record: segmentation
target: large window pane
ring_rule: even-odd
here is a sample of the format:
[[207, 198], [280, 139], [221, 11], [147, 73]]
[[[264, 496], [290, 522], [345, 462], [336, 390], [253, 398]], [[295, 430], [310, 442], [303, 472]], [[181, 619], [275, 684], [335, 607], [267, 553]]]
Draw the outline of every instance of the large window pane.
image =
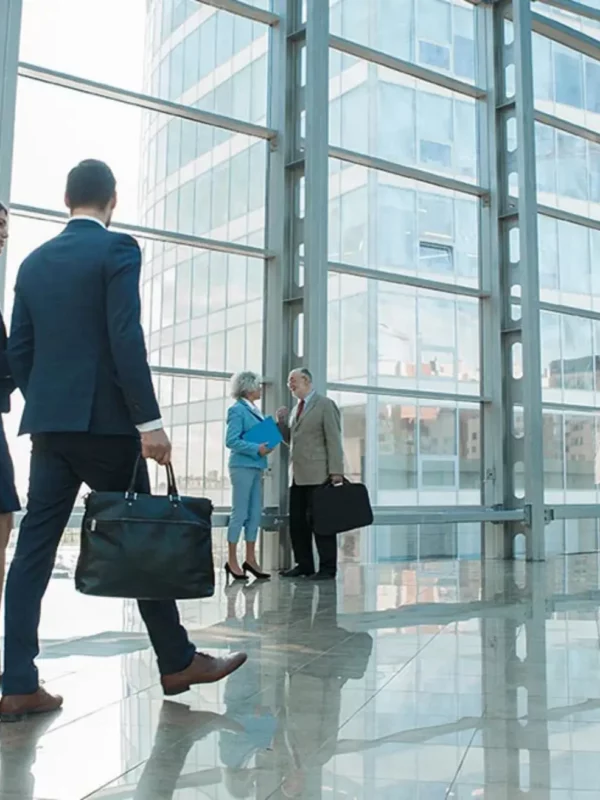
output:
[[433, 400], [416, 400], [409, 398], [332, 392], [331, 396], [340, 407], [342, 416], [344, 452], [347, 473], [354, 480], [361, 480], [369, 486], [373, 502], [381, 506], [444, 505], [479, 504], [481, 491], [481, 440], [480, 407], [474, 404], [441, 403]]
[[538, 197], [543, 204], [557, 207], [584, 216], [600, 218], [600, 148], [592, 142], [538, 123], [536, 127], [536, 152]]
[[599, 345], [595, 323], [588, 319], [571, 315], [542, 312], [541, 318], [542, 368], [542, 382], [545, 400], [550, 402], [589, 406], [597, 406], [600, 402], [600, 398], [597, 393], [598, 385], [598, 365], [600, 357]]
[[476, 199], [379, 172], [354, 166], [341, 170], [339, 161], [330, 159], [329, 231], [329, 260], [367, 267], [371, 269], [417, 275], [447, 283], [473, 286], [478, 284], [479, 260], [479, 205]]
[[479, 359], [479, 325], [477, 300], [421, 290], [385, 282], [332, 274], [329, 279], [329, 377], [331, 381], [384, 386], [400, 389], [478, 394], [480, 374]]
[[[244, 241], [263, 232], [266, 176], [265, 143], [239, 134], [215, 148], [211, 156], [203, 157], [198, 146], [190, 149], [189, 133], [215, 132], [207, 126], [172, 119], [160, 114], [150, 114], [156, 133], [147, 149], [158, 161], [151, 167], [140, 148], [139, 130], [145, 112], [110, 101], [21, 79], [19, 83], [17, 129], [14, 168], [13, 201], [62, 211], [65, 182], [69, 169], [80, 160], [93, 156], [108, 162], [117, 176], [119, 199], [114, 220], [226, 240]], [[39, 129], [42, 117], [46, 134], [40, 146]], [[65, 142], [58, 146], [50, 146], [50, 142]], [[87, 124], [89, 119], [95, 119], [94, 125]]]
[[[144, 295], [156, 310], [150, 315], [149, 338], [152, 361], [155, 366], [171, 366], [232, 372], [244, 368], [262, 372], [262, 318], [263, 314], [262, 287], [264, 279], [263, 261], [216, 252], [210, 252], [181, 246], [157, 252], [147, 264], [142, 284], [151, 288]], [[155, 354], [160, 350], [160, 365]]]
[[474, 51], [474, 23], [473, 6], [462, 0], [383, 0], [374, 0], [368, 3], [361, 0], [335, 0], [331, 5], [331, 28], [333, 33], [401, 58], [418, 63], [433, 69], [453, 74], [467, 81], [473, 81], [475, 76]]
[[[418, 166], [430, 172], [449, 174], [469, 182], [477, 181], [476, 102], [444, 89], [434, 88], [422, 81], [416, 81], [384, 67], [376, 66], [376, 86], [370, 96], [366, 91], [367, 63], [355, 59], [354, 65], [347, 74], [356, 76], [350, 84], [362, 78], [363, 85], [344, 92], [344, 81], [331, 81], [330, 97], [333, 103], [341, 102], [341, 115], [330, 131], [330, 140], [332, 144], [411, 166]], [[373, 133], [369, 136], [369, 117], [376, 114], [377, 127], [371, 126]], [[337, 113], [333, 106], [332, 115]]]
[[[266, 98], [266, 76], [252, 70], [254, 64], [265, 57], [268, 45], [268, 27], [191, 0], [166, 0], [153, 4], [159, 16], [152, 14], [147, 0], [107, 0], [99, 5], [73, 0], [56, 0], [49, 4], [43, 0], [25, 0], [20, 54], [21, 60], [66, 73], [208, 110], [213, 110], [216, 92], [223, 99], [218, 112], [234, 117], [233, 95], [238, 81], [237, 75], [243, 69], [250, 70], [252, 93]], [[235, 107], [242, 119], [252, 119], [250, 108]], [[92, 30], [94, 35], [82, 35]]]

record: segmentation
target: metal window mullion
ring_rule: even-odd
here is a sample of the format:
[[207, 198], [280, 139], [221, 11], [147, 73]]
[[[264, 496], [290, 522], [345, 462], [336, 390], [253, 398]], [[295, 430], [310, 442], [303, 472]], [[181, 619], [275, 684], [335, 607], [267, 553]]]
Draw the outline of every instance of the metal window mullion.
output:
[[579, 2], [576, 0], [541, 0], [543, 4], [580, 16], [587, 18], [594, 21], [600, 22], [600, 9], [592, 7], [586, 3]]
[[202, 110], [167, 100], [86, 79], [27, 63], [20, 62], [18, 68], [18, 76], [24, 78], [83, 93], [142, 109], [202, 124], [261, 139], [273, 139], [276, 134], [273, 130], [253, 123]]
[[243, 17], [252, 21], [261, 23], [270, 26], [276, 26], [280, 24], [284, 18], [277, 14], [240, 0], [197, 0], [201, 5], [210, 6], [237, 16]]
[[327, 379], [327, 290], [329, 171], [328, 154], [329, 90], [329, 4], [319, 0], [307, 0], [306, 45], [306, 86], [305, 91], [306, 109], [305, 165], [304, 272], [304, 362], [313, 373], [316, 387], [321, 391], [325, 390]]
[[541, 124], [561, 131], [596, 144], [600, 144], [600, 132], [591, 129], [571, 122], [565, 119], [536, 110], [534, 116], [536, 122]]
[[[18, 59], [22, 11], [22, 0], [11, 0], [0, 4], [0, 166], [0, 201], [8, 206], [10, 200], [16, 108]], [[0, 258], [0, 306], [4, 307], [4, 298], [6, 275], [6, 251]]]
[[191, 378], [215, 380], [226, 382], [232, 377], [232, 373], [224, 371], [209, 370], [189, 368], [154, 365], [150, 364], [150, 369], [153, 374], [165, 376]]
[[419, 182], [477, 197], [484, 197], [488, 195], [488, 189], [481, 186], [412, 167], [400, 164], [346, 149], [332, 146], [329, 150], [329, 157], [367, 168], [395, 175]]
[[481, 88], [411, 62], [406, 61], [342, 37], [330, 36], [329, 45], [333, 49], [354, 57], [414, 78], [470, 97], [479, 99], [485, 97], [486, 91]]
[[600, 230], [600, 220], [584, 217], [580, 215], [565, 211], [562, 209], [542, 205], [538, 205], [538, 213], [545, 216], [555, 219], [559, 221], [567, 222], [596, 230]]
[[[111, 227], [115, 230], [125, 232], [140, 238], [210, 251], [214, 251], [243, 256], [256, 259], [270, 258], [270, 252], [262, 248], [230, 242], [201, 237], [131, 224], [114, 222]], [[68, 221], [68, 213], [19, 204], [11, 204], [11, 211], [15, 216], [62, 224]]]
[[552, 18], [532, 12], [530, 15], [531, 21], [531, 30], [535, 33], [543, 36], [574, 51], [579, 52], [595, 60], [600, 60], [600, 44], [597, 39], [591, 37], [578, 31], [574, 28], [559, 22]]
[[[545, 542], [543, 448], [540, 327], [536, 160], [534, 117], [533, 57], [532, 40], [533, 17], [530, 0], [513, 0], [515, 83], [516, 101], [517, 156], [519, 195], [519, 270], [522, 302], [521, 309], [521, 336], [523, 367], [523, 376], [520, 382], [522, 389], [524, 429], [523, 448], [525, 503], [530, 512], [529, 523], [526, 527], [526, 555], [529, 560], [543, 560], [545, 556]], [[507, 283], [504, 288], [509, 292], [510, 288]], [[507, 308], [511, 301], [507, 295]]]
[[392, 397], [421, 399], [426, 401], [453, 402], [472, 404], [489, 402], [489, 398], [479, 395], [471, 395], [452, 392], [444, 392], [392, 387], [384, 385], [355, 384], [330, 381], [327, 385], [329, 390], [342, 393], [373, 395], [384, 397]]
[[383, 283], [390, 283], [461, 296], [465, 297], [480, 298], [489, 295], [485, 290], [474, 287], [458, 284], [453, 284], [421, 277], [417, 275], [404, 274], [356, 266], [351, 264], [336, 262], [329, 262], [328, 267], [330, 272], [364, 278], [365, 280]]

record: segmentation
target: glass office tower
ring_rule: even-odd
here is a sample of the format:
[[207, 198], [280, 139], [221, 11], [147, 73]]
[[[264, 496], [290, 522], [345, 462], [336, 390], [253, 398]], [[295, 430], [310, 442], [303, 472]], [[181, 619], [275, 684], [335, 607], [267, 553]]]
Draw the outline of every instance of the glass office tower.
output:
[[[12, 164], [13, 229], [7, 282], [28, 248], [59, 230], [63, 178], [73, 161], [90, 155], [107, 159], [118, 173], [121, 200], [115, 224], [139, 237], [144, 250], [143, 313], [149, 351], [182, 491], [211, 496], [225, 523], [230, 494], [223, 441], [229, 376], [242, 367], [262, 372], [267, 380], [265, 411], [289, 401], [284, 380], [289, 369], [302, 363], [314, 372], [317, 386], [341, 405], [348, 476], [368, 484], [376, 511], [377, 534], [363, 533], [356, 558], [383, 560], [422, 554], [479, 554], [482, 522], [486, 548], [503, 555], [597, 548], [598, 542], [600, 305], [595, 265], [600, 245], [600, 3], [564, 0], [494, 3], [459, 0], [210, 0], [134, 0], [83, 10], [78, 0], [57, 0], [51, 15], [42, 0], [24, 0], [2, 10], [2, 152], [0, 192], [8, 197]], [[286, 466], [275, 459], [265, 484], [266, 526], [280, 531], [286, 496]]]

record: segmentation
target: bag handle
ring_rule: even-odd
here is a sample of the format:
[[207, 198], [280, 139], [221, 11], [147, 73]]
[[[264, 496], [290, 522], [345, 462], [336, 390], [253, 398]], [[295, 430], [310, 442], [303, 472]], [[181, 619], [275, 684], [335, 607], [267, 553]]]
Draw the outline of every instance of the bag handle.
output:
[[343, 479], [342, 484], [333, 484], [333, 483], [329, 477], [325, 482], [323, 482], [322, 486], [325, 487], [337, 488], [337, 486], [342, 485], [347, 485], [351, 483], [349, 479], [344, 476]]
[[[166, 466], [167, 478], [167, 493], [170, 500], [176, 503], [180, 502], [180, 498], [177, 486], [174, 472], [172, 464], [169, 462]], [[128, 489], [126, 493], [126, 498], [129, 502], [133, 502], [137, 495], [135, 488], [142, 457], [139, 453], [136, 460]]]

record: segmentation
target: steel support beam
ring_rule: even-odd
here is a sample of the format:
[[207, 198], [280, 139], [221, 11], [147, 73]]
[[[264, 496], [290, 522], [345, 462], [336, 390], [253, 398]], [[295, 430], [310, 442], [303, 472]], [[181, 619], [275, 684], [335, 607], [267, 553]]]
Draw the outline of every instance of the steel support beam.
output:
[[328, 266], [329, 272], [353, 276], [385, 283], [392, 283], [431, 291], [435, 291], [467, 297], [480, 298], [490, 296], [487, 291], [475, 287], [458, 284], [452, 284], [420, 277], [416, 275], [397, 273], [381, 270], [376, 270], [338, 262], [329, 262]]
[[567, 12], [576, 15], [595, 21], [600, 22], [600, 9], [592, 7], [586, 3], [580, 2], [576, 0], [539, 0], [545, 5], [553, 7]]
[[[500, 506], [504, 499], [504, 464], [502, 443], [505, 422], [503, 409], [501, 324], [502, 320], [502, 289], [500, 277], [500, 248], [498, 218], [500, 206], [496, 157], [498, 148], [496, 125], [496, 107], [498, 100], [495, 63], [494, 11], [490, 6], [480, 5], [475, 10], [475, 33], [477, 52], [478, 82], [486, 87], [488, 99], [477, 106], [479, 175], [490, 188], [489, 201], [480, 203], [479, 223], [480, 260], [479, 283], [482, 294], [480, 306], [480, 359], [482, 382], [481, 392], [491, 401], [481, 406], [482, 470], [482, 503], [487, 506]], [[510, 558], [510, 539], [503, 526], [488, 525], [482, 529], [482, 552], [485, 558]]]
[[153, 374], [177, 377], [192, 378], [224, 381], [225, 382], [231, 379], [232, 375], [226, 372], [207, 370], [202, 370], [178, 367], [154, 366], [151, 363], [150, 368]]
[[478, 395], [473, 395], [445, 392], [430, 392], [406, 388], [394, 388], [378, 385], [341, 383], [331, 382], [327, 385], [330, 391], [341, 392], [348, 392], [354, 394], [360, 394], [421, 399], [444, 402], [484, 403], [489, 402], [489, 398]]
[[487, 197], [489, 193], [487, 189], [478, 185], [432, 173], [416, 168], [406, 166], [364, 154], [333, 146], [329, 148], [329, 157], [367, 168], [392, 174], [412, 180], [477, 197]]
[[332, 49], [406, 75], [433, 85], [439, 86], [472, 98], [481, 99], [486, 96], [486, 92], [483, 88], [464, 82], [443, 74], [368, 47], [359, 43], [335, 36], [330, 36], [329, 45]]
[[536, 110], [534, 115], [536, 122], [562, 131], [600, 145], [600, 132], [572, 123], [567, 120]]
[[[526, 555], [529, 560], [543, 560], [545, 556], [544, 530], [545, 526], [544, 501], [543, 440], [541, 373], [536, 164], [534, 121], [533, 59], [532, 44], [533, 17], [530, 0], [513, 0], [508, 12], [513, 20], [514, 37], [508, 41], [503, 9], [495, 7], [496, 82], [499, 92], [499, 104], [508, 99], [505, 79], [507, 67], [513, 65], [515, 72], [515, 106], [500, 107], [497, 113], [497, 125], [500, 201], [499, 218], [503, 304], [503, 359], [505, 434], [504, 507], [509, 508], [523, 507], [526, 511], [526, 523], [511, 525], [508, 530], [512, 537], [524, 532], [526, 539]], [[518, 176], [519, 203], [516, 213], [510, 214], [509, 176], [516, 166]], [[515, 144], [508, 132], [509, 125], [515, 128], [516, 152], [508, 149]], [[513, 295], [521, 298], [520, 307], [512, 303]], [[523, 421], [522, 428], [515, 423], [521, 416]]]
[[278, 25], [280, 21], [280, 17], [276, 14], [269, 11], [239, 0], [196, 0], [202, 5], [211, 7], [267, 25], [274, 26]]
[[570, 504], [566, 505], [560, 505], [552, 506], [547, 508], [547, 516], [553, 520], [582, 519], [591, 519], [600, 518], [600, 504]]
[[563, 24], [549, 17], [534, 13], [530, 13], [530, 21], [531, 29], [534, 33], [539, 34], [560, 44], [596, 60], [600, 60], [600, 42], [597, 40], [578, 31], [574, 28]]
[[482, 506], [474, 507], [450, 507], [440, 508], [431, 506], [427, 508], [419, 507], [373, 507], [374, 525], [382, 525], [391, 526], [421, 524], [433, 524], [437, 525], [475, 523], [487, 523], [500, 524], [512, 522], [524, 522], [524, 509], [505, 510]]
[[600, 220], [593, 219], [552, 207], [548, 206], [538, 205], [538, 213], [558, 220], [591, 228], [596, 230], [600, 230]]
[[[276, 0], [275, 6], [281, 23], [271, 28], [269, 43], [269, 79], [268, 126], [278, 132], [277, 145], [270, 148], [268, 155], [266, 215], [266, 246], [274, 257], [265, 263], [263, 370], [272, 382], [265, 388], [264, 407], [266, 414], [274, 416], [277, 409], [288, 402], [286, 378], [289, 367], [285, 339], [282, 334], [288, 327], [285, 299], [291, 282], [291, 247], [288, 220], [293, 217], [292, 197], [293, 193], [286, 167], [292, 146], [288, 134], [293, 128], [292, 110], [290, 100], [293, 96], [294, 46], [289, 40], [290, 16], [294, 14], [289, 0]], [[285, 515], [288, 501], [287, 456], [286, 448], [281, 448], [281, 458], [273, 459], [264, 484], [264, 501], [266, 505], [276, 507]], [[261, 537], [261, 559], [268, 569], [288, 566], [290, 561], [289, 538], [281, 535], [281, 530], [276, 538]]]
[[328, 159], [329, 109], [329, 4], [319, 0], [306, 0], [307, 10], [306, 35], [306, 84], [304, 93], [306, 122], [305, 142], [304, 285], [303, 361], [314, 374], [316, 389], [325, 393], [327, 384], [327, 297], [329, 169]]
[[[18, 59], [22, 10], [22, 0], [11, 0], [11, 2], [0, 3], [0, 201], [8, 206], [10, 200], [16, 101]], [[0, 258], [0, 307], [4, 307], [4, 299], [6, 276], [6, 251]]]

